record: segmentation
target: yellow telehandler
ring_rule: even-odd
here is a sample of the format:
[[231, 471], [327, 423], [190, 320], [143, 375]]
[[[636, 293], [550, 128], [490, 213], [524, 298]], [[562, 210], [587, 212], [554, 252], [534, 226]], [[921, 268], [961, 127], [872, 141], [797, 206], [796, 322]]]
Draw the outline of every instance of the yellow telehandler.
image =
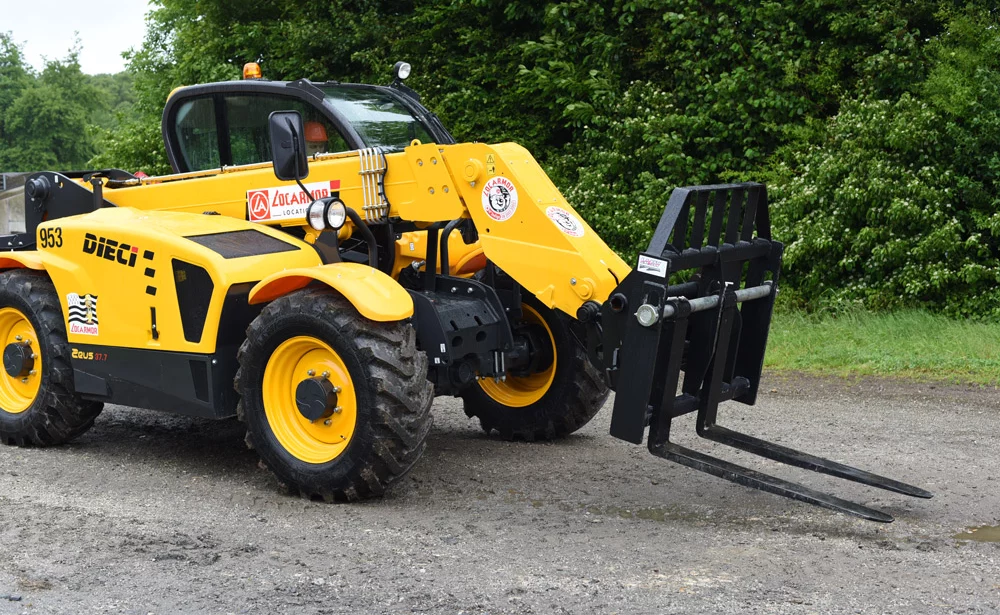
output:
[[616, 390], [610, 435], [647, 446], [658, 456], [741, 484], [876, 521], [893, 520], [881, 512], [682, 447], [668, 440], [672, 419], [696, 412], [698, 435], [775, 460], [917, 497], [931, 497], [923, 490], [718, 426], [717, 409], [725, 401], [755, 404], [783, 249], [770, 235], [766, 189], [755, 183], [675, 188], [649, 245], [631, 266], [610, 249], [566, 200], [527, 150], [515, 144], [458, 143], [404, 82], [410, 65], [397, 63], [390, 86], [251, 79], [178, 88], [167, 99], [161, 128], [174, 174], [149, 178], [114, 169], [32, 173], [24, 186], [26, 232], [0, 236], [0, 327], [4, 371], [0, 376], [0, 440], [14, 446], [64, 443], [89, 429], [105, 402], [212, 418], [238, 417], [247, 424], [247, 441], [288, 489], [310, 498], [345, 501], [379, 495], [416, 463], [424, 449], [435, 395], [461, 396], [467, 414], [504, 438], [532, 440], [563, 437], [586, 425]]

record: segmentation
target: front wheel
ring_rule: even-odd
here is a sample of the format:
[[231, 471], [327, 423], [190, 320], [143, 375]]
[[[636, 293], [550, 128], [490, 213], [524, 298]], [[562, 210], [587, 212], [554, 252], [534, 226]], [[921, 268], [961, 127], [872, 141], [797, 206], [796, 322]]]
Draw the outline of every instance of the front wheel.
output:
[[247, 426], [247, 440], [271, 471], [292, 491], [314, 500], [349, 501], [383, 494], [387, 487], [410, 469], [423, 452], [431, 421], [432, 385], [426, 380], [426, 355], [417, 351], [414, 329], [406, 322], [381, 323], [364, 319], [348, 301], [328, 289], [305, 289], [285, 296], [269, 304], [251, 324], [239, 353], [240, 368], [235, 379], [241, 398], [238, 413]]
[[516, 335], [520, 330], [536, 341], [534, 351], [543, 356], [528, 372], [516, 373], [507, 372], [505, 379], [481, 378], [462, 392], [465, 413], [480, 420], [482, 428], [488, 433], [495, 431], [503, 438], [528, 440], [561, 438], [580, 429], [594, 417], [606, 401], [609, 391], [599, 373], [590, 363], [584, 346], [570, 330], [570, 317], [547, 308], [533, 300], [522, 304], [522, 320], [512, 324]]

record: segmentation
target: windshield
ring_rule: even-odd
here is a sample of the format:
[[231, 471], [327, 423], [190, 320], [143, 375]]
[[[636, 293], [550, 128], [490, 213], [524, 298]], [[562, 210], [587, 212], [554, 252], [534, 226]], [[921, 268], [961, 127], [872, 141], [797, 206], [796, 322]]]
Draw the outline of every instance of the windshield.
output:
[[342, 114], [358, 133], [366, 144], [371, 147], [378, 146], [388, 150], [404, 149], [412, 140], [417, 139], [423, 143], [434, 142], [428, 131], [408, 110], [405, 106], [390, 94], [375, 88], [343, 86], [322, 86], [325, 95], [325, 102]]

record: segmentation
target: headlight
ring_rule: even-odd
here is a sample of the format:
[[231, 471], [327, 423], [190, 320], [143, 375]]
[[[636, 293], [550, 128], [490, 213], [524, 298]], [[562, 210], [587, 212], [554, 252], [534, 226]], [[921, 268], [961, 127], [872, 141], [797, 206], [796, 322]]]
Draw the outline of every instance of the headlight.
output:
[[315, 201], [307, 208], [307, 222], [314, 230], [321, 231], [325, 229], [324, 210], [324, 203], [321, 201]]
[[339, 230], [345, 223], [347, 215], [346, 206], [340, 199], [333, 199], [327, 207], [325, 216], [327, 225], [334, 230]]

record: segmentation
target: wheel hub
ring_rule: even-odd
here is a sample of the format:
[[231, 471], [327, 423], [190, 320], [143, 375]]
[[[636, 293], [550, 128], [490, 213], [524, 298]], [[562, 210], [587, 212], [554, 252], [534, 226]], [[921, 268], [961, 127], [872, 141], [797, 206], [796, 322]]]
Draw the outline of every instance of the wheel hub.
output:
[[3, 357], [4, 368], [8, 375], [14, 378], [20, 378], [28, 375], [34, 367], [34, 360], [35, 356], [28, 342], [15, 342], [7, 345], [4, 350]]
[[343, 359], [325, 342], [310, 335], [291, 337], [280, 343], [271, 353], [264, 371], [261, 394], [268, 423], [272, 433], [285, 451], [300, 461], [313, 464], [327, 463], [342, 454], [352, 440], [357, 424], [358, 402], [352, 377]]
[[297, 386], [295, 396], [296, 405], [299, 412], [303, 417], [312, 422], [329, 417], [339, 410], [337, 393], [341, 390], [324, 377], [313, 377], [301, 381]]
[[515, 339], [515, 347], [518, 355], [516, 363], [517, 368], [508, 370], [507, 379], [499, 380], [484, 378], [478, 380], [478, 384], [490, 398], [504, 406], [521, 409], [537, 402], [546, 395], [553, 383], [557, 364], [561, 359], [555, 355], [555, 337], [551, 329], [539, 312], [534, 308], [526, 304], [522, 304], [523, 322], [517, 327], [518, 333]]

